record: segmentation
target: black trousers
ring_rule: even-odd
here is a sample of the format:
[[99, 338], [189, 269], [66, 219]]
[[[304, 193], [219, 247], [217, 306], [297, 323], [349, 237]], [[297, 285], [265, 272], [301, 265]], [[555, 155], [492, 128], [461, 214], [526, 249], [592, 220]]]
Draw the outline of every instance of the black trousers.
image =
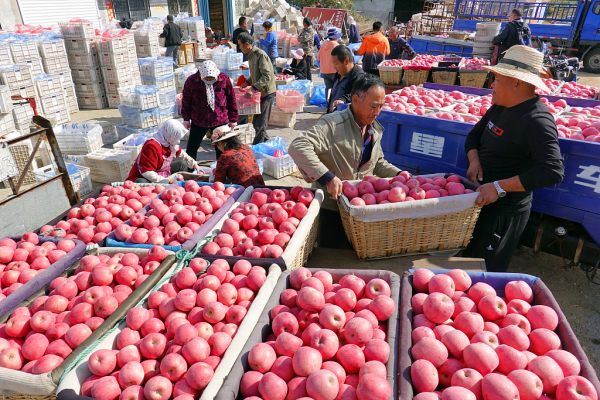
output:
[[306, 75], [308, 80], [312, 81], [312, 74], [311, 70], [313, 62], [313, 56], [307, 56], [306, 59]]
[[[186, 153], [195, 160], [197, 159], [197, 152], [199, 148], [204, 137], [210, 138], [212, 134], [212, 128], [199, 127], [193, 123], [191, 123], [189, 138], [186, 149]], [[215, 146], [216, 158], [217, 161], [222, 152]]]
[[467, 256], [485, 259], [487, 271], [494, 272], [506, 272], [527, 223], [530, 214], [529, 210], [522, 212], [508, 212], [488, 206], [484, 206], [481, 212], [473, 233], [473, 237], [467, 248], [463, 254]]
[[276, 97], [272, 96], [271, 98], [265, 99], [261, 99], [261, 113], [254, 116], [253, 124], [256, 134], [253, 145], [267, 141], [269, 137], [266, 131], [268, 126], [272, 107]]
[[380, 76], [379, 71], [378, 69], [365, 69], [364, 71], [367, 73], [377, 76]]

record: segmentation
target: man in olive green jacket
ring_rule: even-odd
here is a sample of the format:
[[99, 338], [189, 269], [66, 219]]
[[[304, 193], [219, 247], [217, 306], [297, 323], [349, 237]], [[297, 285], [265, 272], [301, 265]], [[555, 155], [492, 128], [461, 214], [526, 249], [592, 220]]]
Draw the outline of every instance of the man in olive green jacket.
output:
[[251, 86], [246, 93], [246, 97], [251, 97], [255, 90], [261, 91], [261, 113], [255, 116], [253, 123], [256, 134], [253, 144], [257, 144], [267, 141], [269, 137], [266, 131], [269, 121], [272, 108], [276, 93], [276, 87], [273, 66], [270, 59], [264, 51], [253, 45], [252, 38], [248, 33], [241, 33], [237, 38], [238, 44], [242, 52], [248, 56], [250, 76], [241, 87]]
[[384, 85], [380, 78], [366, 73], [355, 82], [352, 92], [352, 104], [345, 110], [331, 113], [322, 117], [315, 126], [299, 135], [290, 145], [289, 152], [307, 182], [314, 183], [316, 187], [324, 188], [327, 194], [322, 206], [319, 231], [319, 247], [339, 247], [334, 244], [328, 245], [340, 238], [345, 238], [336, 201], [342, 193], [342, 180], [359, 180], [368, 174], [380, 177], [394, 177], [401, 171], [384, 159], [381, 144], [383, 126], [375, 120], [384, 104], [385, 92]]

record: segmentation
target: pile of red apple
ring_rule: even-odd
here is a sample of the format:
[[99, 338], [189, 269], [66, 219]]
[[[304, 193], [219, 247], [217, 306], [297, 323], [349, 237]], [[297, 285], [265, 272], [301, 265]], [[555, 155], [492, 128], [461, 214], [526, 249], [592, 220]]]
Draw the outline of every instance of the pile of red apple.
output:
[[8, 238], [0, 240], [0, 288], [2, 291], [0, 294], [0, 301], [7, 297], [41, 272], [46, 269], [59, 260], [73, 249], [76, 244], [71, 240], [62, 240], [56, 243], [49, 241], [40, 244], [39, 237], [34, 233], [25, 233], [18, 242]]
[[413, 86], [402, 89], [385, 96], [385, 104], [383, 110], [400, 112], [417, 115], [426, 115], [429, 111], [424, 107], [435, 108], [440, 108], [450, 106], [458, 102], [465, 102], [476, 97], [455, 91], [449, 93], [441, 90], [436, 90]]
[[462, 108], [458, 108], [454, 110], [460, 113], [464, 113], [468, 115], [462, 115], [452, 112], [436, 112], [438, 113], [433, 112], [426, 115], [427, 117], [443, 119], [449, 120], [453, 121], [464, 122], [475, 124], [480, 120], [480, 117], [470, 115]]
[[275, 77], [275, 81], [285, 81], [289, 79], [294, 78], [294, 76], [293, 75], [285, 74], [277, 74], [273, 77]]
[[403, 65], [403, 70], [427, 70], [431, 69], [434, 63], [439, 61], [443, 61], [443, 56], [425, 55], [421, 54], [410, 60], [405, 61]]
[[152, 292], [147, 299], [147, 308], [136, 307], [129, 311], [126, 318], [127, 326], [116, 337], [116, 350], [98, 350], [91, 354], [87, 364], [92, 375], [82, 384], [81, 395], [103, 400], [166, 400], [170, 398], [181, 400], [196, 400], [208, 384], [243, 320], [256, 294], [266, 279], [265, 268], [251, 265], [246, 259], [237, 261], [231, 270], [229, 264], [222, 259], [216, 260], [207, 268], [207, 260], [195, 258], [158, 291]]
[[201, 253], [213, 255], [258, 258], [279, 258], [296, 230], [300, 222], [307, 214], [310, 204], [314, 198], [313, 192], [300, 186], [296, 186], [289, 191], [285, 189], [278, 189], [258, 188], [253, 190], [250, 202], [243, 202], [236, 208], [231, 211], [229, 218], [225, 220], [221, 229], [213, 241], [204, 246]]
[[355, 275], [347, 275], [341, 278], [338, 283], [333, 283], [332, 275], [324, 271], [316, 272], [313, 276], [307, 268], [299, 268], [291, 273], [289, 279], [291, 288], [284, 290], [280, 297], [280, 304], [270, 311], [273, 333], [267, 338], [267, 342], [254, 345], [248, 355], [248, 362], [252, 370], [245, 373], [240, 383], [240, 392], [244, 399], [276, 400], [310, 398], [318, 400], [350, 399], [367, 400], [388, 400], [392, 395], [392, 389], [388, 381], [386, 364], [391, 350], [386, 340], [387, 322], [397, 306], [391, 296], [390, 286], [384, 279], [373, 279], [367, 282]]
[[412, 201], [473, 193], [473, 191], [464, 187], [458, 175], [451, 175], [446, 178], [442, 177], [428, 178], [421, 176], [414, 177], [407, 171], [403, 171], [398, 175], [392, 179], [379, 178], [369, 175], [365, 176], [362, 181], [355, 186], [348, 181], [343, 181], [343, 193], [348, 199], [351, 205], [358, 206], [364, 206]]
[[411, 352], [414, 362], [411, 367], [412, 384], [418, 393], [414, 400], [541, 400], [599, 400], [594, 386], [580, 375], [580, 363], [574, 355], [561, 349], [561, 340], [555, 332], [559, 322], [558, 316], [552, 308], [542, 305], [532, 305], [534, 297], [531, 287], [525, 281], [511, 281], [505, 285], [505, 298], [501, 298], [491, 286], [483, 282], [473, 283], [465, 271], [458, 269], [436, 275], [428, 269], [416, 269], [413, 275], [413, 285], [417, 292], [412, 298], [413, 317], [412, 346]]
[[233, 186], [226, 188], [222, 182], [216, 182], [211, 186], [206, 185], [200, 186], [196, 181], [187, 181], [184, 187], [178, 186], [169, 187], [161, 193], [159, 198], [153, 199], [149, 204], [149, 211], [144, 215], [138, 212], [130, 216], [129, 223], [118, 226], [114, 233], [115, 237], [118, 241], [129, 243], [157, 245], [179, 246], [187, 240], [207, 221], [212, 217], [213, 213], [220, 209], [235, 190]]
[[575, 107], [570, 110], [570, 112], [578, 113], [577, 115], [563, 116], [559, 116], [556, 120], [558, 131], [558, 136], [560, 137], [593, 142], [600, 143], [600, 119], [588, 118], [588, 115], [595, 115], [600, 114], [600, 105], [599, 108], [579, 108]]
[[62, 230], [51, 232], [48, 236], [56, 236], [68, 239], [78, 239], [89, 245], [100, 243], [111, 232], [116, 229], [144, 207], [155, 197], [165, 189], [161, 185], [141, 187], [131, 181], [126, 181], [123, 186], [113, 187], [109, 185], [104, 186], [99, 197], [86, 199], [81, 207], [74, 207], [69, 212], [66, 221], [59, 221], [55, 226], [45, 225], [39, 232], [45, 232], [54, 228], [62, 228]]
[[481, 58], [474, 57], [476, 58], [467, 59], [463, 59], [460, 66], [461, 70], [483, 70], [482, 66], [489, 66], [490, 64], [490, 60]]
[[[153, 247], [141, 261], [135, 253], [117, 254], [111, 257], [107, 255], [88, 255], [82, 258], [79, 266], [70, 278], [57, 277], [48, 286], [49, 294], [35, 299], [30, 306], [17, 308], [11, 315], [6, 324], [0, 325], [0, 367], [36, 374], [46, 373], [59, 366], [69, 354], [88, 338], [119, 306], [160, 264], [166, 257], [166, 251], [160, 247]], [[63, 240], [67, 244], [73, 241]], [[34, 237], [29, 234], [28, 239]]]
[[401, 67], [404, 65], [404, 61], [400, 59], [394, 59], [392, 60], [388, 60], [384, 61], [381, 65], [387, 67]]
[[[560, 93], [555, 94], [564, 97], [579, 98], [585, 99], [588, 98], [593, 98], [598, 90], [598, 88], [591, 86], [579, 84], [574, 81], [568, 82], [563, 84]], [[543, 79], [544, 82], [550, 91], [550, 93], [554, 92], [559, 86], [562, 82], [552, 79]], [[541, 92], [539, 89], [535, 91], [541, 94], [548, 94]]]

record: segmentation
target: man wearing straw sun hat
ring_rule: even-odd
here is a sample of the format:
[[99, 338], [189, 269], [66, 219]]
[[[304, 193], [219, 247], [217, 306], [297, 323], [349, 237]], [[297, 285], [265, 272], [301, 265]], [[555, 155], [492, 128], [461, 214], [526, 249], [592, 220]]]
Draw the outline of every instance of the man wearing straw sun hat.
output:
[[469, 160], [468, 179], [482, 184], [477, 190], [480, 194], [475, 203], [483, 207], [473, 234], [473, 238], [466, 251], [466, 255], [485, 259], [488, 271], [502, 272], [506, 271], [529, 217], [533, 191], [559, 183], [564, 178], [564, 168], [559, 146], [556, 126], [553, 116], [535, 93], [536, 88], [548, 90], [540, 77], [543, 61], [543, 55], [530, 47], [517, 45], [510, 48], [496, 66], [482, 67], [494, 73], [495, 80], [492, 86], [492, 106], [466, 137], [465, 151]]

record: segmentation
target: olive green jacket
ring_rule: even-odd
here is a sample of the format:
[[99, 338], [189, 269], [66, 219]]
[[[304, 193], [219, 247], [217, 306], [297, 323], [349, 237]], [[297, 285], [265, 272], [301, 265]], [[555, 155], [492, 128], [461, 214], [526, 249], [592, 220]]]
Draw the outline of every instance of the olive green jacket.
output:
[[248, 55], [250, 76], [247, 80], [248, 84], [252, 85], [261, 92], [261, 98], [276, 92], [276, 87], [273, 68], [271, 61], [265, 52], [256, 46], [255, 45]]
[[368, 175], [374, 175], [380, 177], [394, 177], [401, 171], [385, 160], [381, 146], [383, 127], [378, 121], [374, 122], [373, 146], [370, 160], [359, 168], [364, 145], [363, 136], [355, 120], [350, 107], [345, 110], [325, 115], [310, 129], [300, 134], [290, 145], [289, 152], [307, 182], [314, 182], [329, 171], [342, 180], [359, 180]]

